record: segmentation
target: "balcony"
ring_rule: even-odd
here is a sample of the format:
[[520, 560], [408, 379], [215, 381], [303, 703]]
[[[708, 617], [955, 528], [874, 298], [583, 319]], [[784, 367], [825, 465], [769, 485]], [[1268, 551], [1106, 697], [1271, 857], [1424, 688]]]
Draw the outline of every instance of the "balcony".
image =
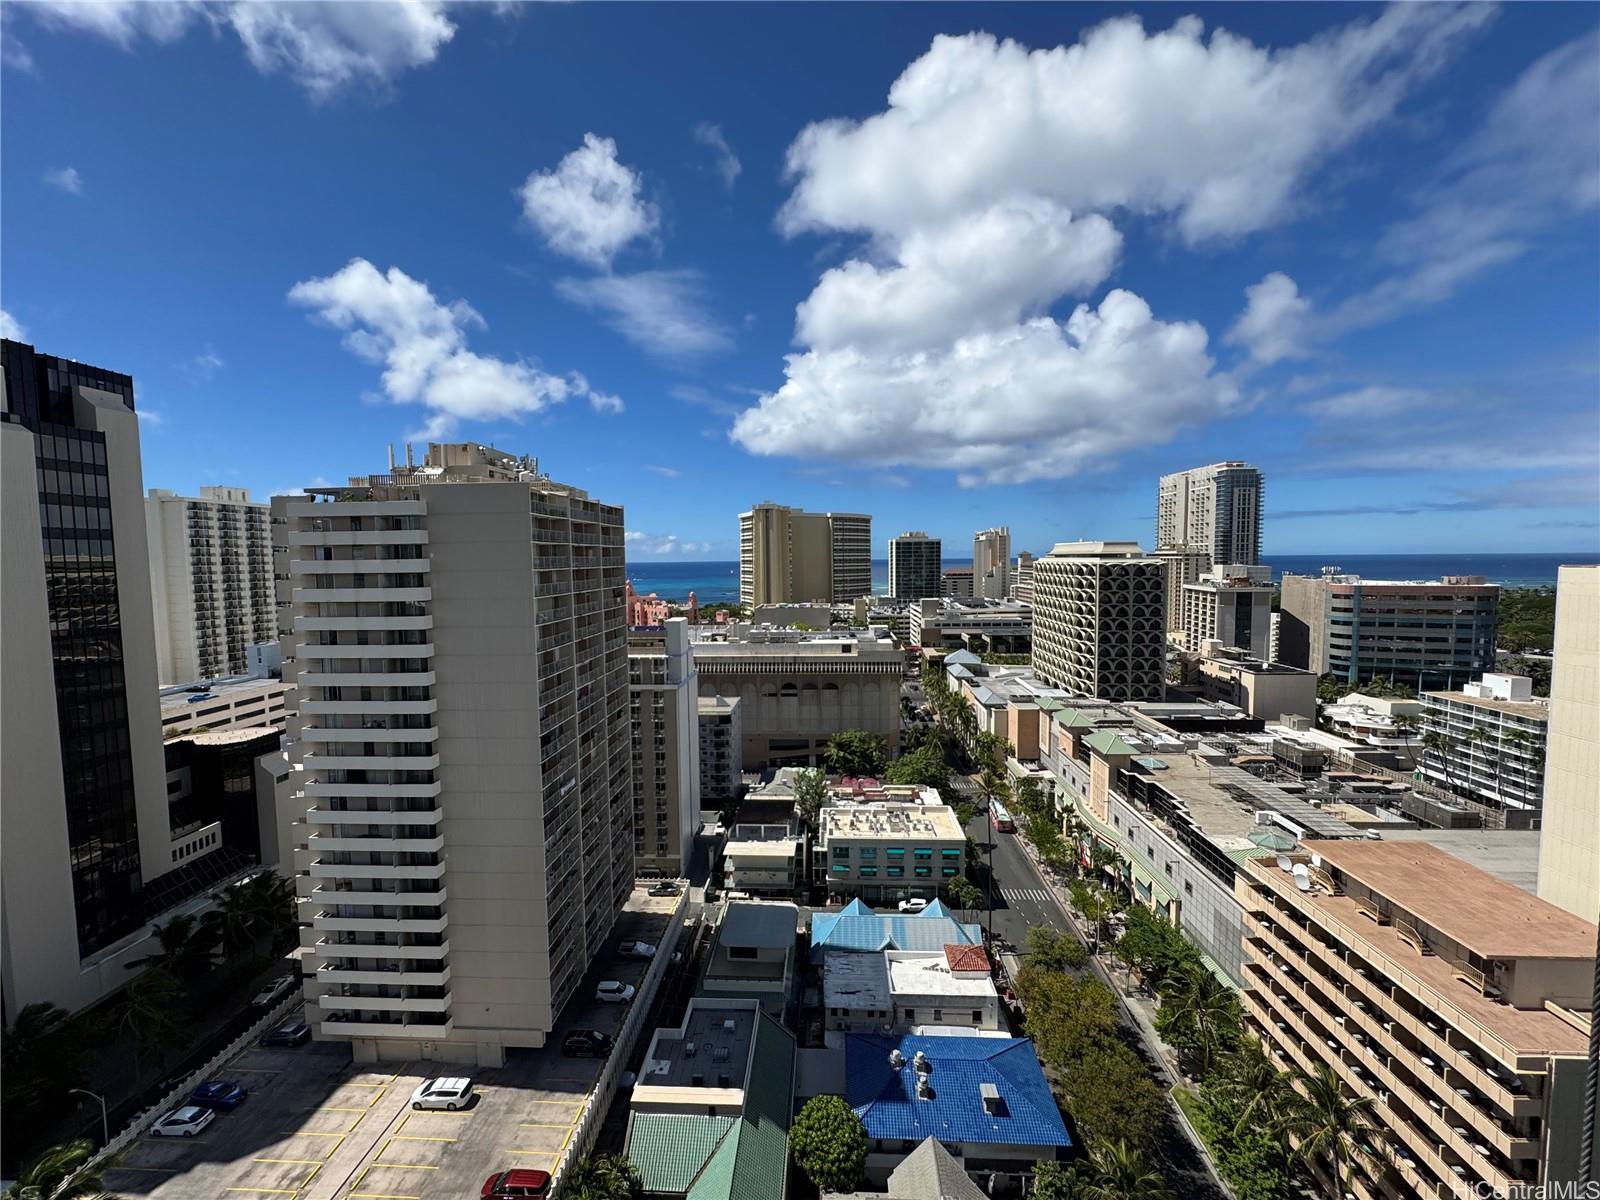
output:
[[406, 970], [397, 965], [392, 969], [367, 969], [338, 966], [331, 962], [317, 968], [314, 979], [332, 987], [361, 984], [393, 986], [437, 987], [449, 982], [451, 972], [449, 964], [441, 964], [438, 970]]
[[344, 917], [318, 913], [312, 919], [313, 929], [329, 932], [381, 933], [390, 935], [403, 934], [442, 934], [448, 926], [448, 918], [442, 915], [430, 918], [363, 917]]
[[445, 1013], [451, 1007], [452, 995], [447, 991], [444, 995], [435, 997], [342, 995], [334, 993], [326, 993], [315, 998], [317, 1003], [323, 1011], [367, 1011], [421, 1013]]
[[353, 782], [339, 783], [317, 780], [309, 780], [303, 786], [304, 795], [313, 798], [328, 797], [333, 798], [360, 797], [421, 798], [438, 797], [442, 792], [442, 784], [437, 781], [422, 783], [391, 783]]
[[343, 825], [362, 824], [436, 826], [442, 822], [443, 811], [439, 809], [411, 811], [401, 810], [347, 810], [331, 811], [320, 809], [312, 809], [306, 813], [306, 820], [315, 825]]
[[313, 832], [308, 839], [307, 848], [314, 853], [332, 852], [435, 854], [442, 850], [445, 842], [441, 834], [413, 837], [390, 835], [356, 836], [338, 836]]
[[422, 728], [389, 728], [378, 726], [340, 727], [317, 726], [313, 727], [301, 727], [300, 740], [306, 743], [431, 743], [437, 740], [439, 733], [437, 726], [430, 725]]
[[447, 869], [444, 861], [417, 864], [339, 864], [317, 860], [311, 863], [306, 873], [313, 879], [425, 880], [440, 880]]
[[344, 889], [318, 885], [313, 887], [310, 896], [302, 898], [302, 902], [313, 901], [321, 904], [382, 905], [397, 907], [437, 907], [447, 899], [447, 892], [443, 885], [431, 890], [406, 891], [362, 890]]
[[421, 643], [387, 642], [379, 644], [356, 645], [352, 644], [320, 644], [302, 642], [295, 647], [296, 657], [303, 660], [351, 660], [364, 661], [381, 658], [410, 660], [431, 658], [434, 652], [433, 643]]
[[355, 770], [402, 771], [431, 771], [439, 768], [440, 758], [437, 754], [423, 756], [386, 754], [377, 752], [369, 756], [346, 754], [329, 755], [310, 751], [303, 754], [304, 768], [309, 771]]
[[407, 558], [351, 558], [307, 560], [301, 559], [290, 560], [290, 573], [297, 576], [382, 575], [401, 575], [424, 574], [431, 572], [431, 559], [425, 557]]
[[296, 680], [298, 687], [431, 687], [435, 682], [435, 672], [430, 671], [329, 673], [323, 672], [306, 672], [299, 675]]
[[434, 627], [434, 619], [431, 614], [416, 615], [368, 616], [295, 616], [292, 622], [296, 631], [370, 631], [427, 630]]
[[332, 530], [322, 531], [302, 529], [293, 529], [288, 532], [287, 545], [292, 546], [414, 545], [426, 545], [429, 540], [428, 531], [423, 529], [405, 530]]
[[431, 588], [426, 586], [315, 587], [297, 586], [291, 590], [291, 602], [297, 605], [335, 603], [425, 603], [432, 599]]
[[352, 715], [431, 714], [437, 711], [437, 699], [406, 700], [384, 699], [360, 700], [327, 700], [301, 697], [297, 706], [300, 713], [310, 715], [325, 715], [348, 714]]
[[441, 1023], [402, 1023], [368, 1020], [324, 1020], [318, 1024], [319, 1035], [325, 1040], [347, 1040], [361, 1038], [402, 1038], [420, 1040], [435, 1040], [448, 1037], [453, 1029], [453, 1018], [448, 1018]]

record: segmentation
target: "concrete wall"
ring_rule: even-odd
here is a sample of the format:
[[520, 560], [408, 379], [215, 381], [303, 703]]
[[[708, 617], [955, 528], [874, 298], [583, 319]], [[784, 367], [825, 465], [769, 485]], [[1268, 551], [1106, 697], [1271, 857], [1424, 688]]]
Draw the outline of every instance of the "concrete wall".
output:
[[1541, 897], [1591, 921], [1600, 910], [1600, 768], [1600, 568], [1589, 566], [1562, 566], [1558, 578], [1554, 660], [1543, 807], [1538, 890]]

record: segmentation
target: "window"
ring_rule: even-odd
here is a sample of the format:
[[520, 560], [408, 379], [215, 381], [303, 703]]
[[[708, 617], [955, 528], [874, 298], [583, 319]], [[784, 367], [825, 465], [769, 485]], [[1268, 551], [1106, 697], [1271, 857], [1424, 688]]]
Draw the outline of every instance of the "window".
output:
[[874, 847], [861, 847], [859, 851], [859, 857], [862, 862], [875, 861], [877, 857], [877, 849]]
[[885, 852], [888, 859], [903, 859], [905, 854], [905, 849], [902, 847], [888, 847]]
[[1184, 880], [1184, 889], [1186, 894], [1191, 895], [1193, 894], [1192, 881]]
[[942, 1009], [934, 1008], [932, 1017], [933, 1023], [937, 1024], [942, 1023], [943, 1019]]
[[961, 872], [959, 866], [951, 866], [947, 865], [942, 868], [942, 875], [946, 878], [956, 876]]
[[919, 847], [914, 850], [914, 857], [919, 862], [931, 861], [932, 855], [932, 848]]
[[877, 866], [864, 865], [859, 868], [858, 873], [860, 877], [868, 878], [877, 876], [878, 870]]
[[832, 857], [836, 860], [849, 860], [851, 853], [850, 846], [835, 846], [832, 851]]
[[971, 1022], [975, 1025], [981, 1025], [983, 1018], [983, 1011], [980, 1009], [971, 1010]]
[[904, 876], [904, 867], [900, 865], [889, 865], [886, 869], [887, 876], [896, 878]]
[[964, 851], [960, 848], [946, 848], [941, 850], [941, 854], [944, 859], [959, 859]]
[[931, 866], [918, 865], [914, 867], [914, 875], [918, 878], [926, 878], [931, 877]]
[[843, 875], [850, 873], [850, 868], [849, 864], [843, 864], [835, 863], [831, 868], [834, 873]]
[[905, 1020], [907, 1024], [915, 1024], [916, 1020], [916, 1010], [913, 1008], [909, 1008], [905, 1010]]

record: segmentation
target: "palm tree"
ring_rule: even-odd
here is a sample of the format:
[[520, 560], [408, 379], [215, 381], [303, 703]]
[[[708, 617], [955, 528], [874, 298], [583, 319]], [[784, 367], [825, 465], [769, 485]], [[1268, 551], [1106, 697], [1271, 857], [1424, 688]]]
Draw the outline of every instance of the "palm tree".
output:
[[1529, 790], [1529, 777], [1538, 764], [1537, 752], [1533, 751], [1534, 739], [1528, 731], [1520, 728], [1511, 728], [1504, 731], [1501, 738], [1502, 750], [1521, 756], [1529, 761], [1514, 761], [1519, 778], [1519, 785], [1525, 793]]
[[229, 962], [233, 962], [238, 951], [248, 948], [254, 950], [261, 925], [257, 899], [246, 884], [236, 884], [210, 897], [215, 906], [204, 915], [204, 924], [220, 944]]
[[1283, 1125], [1299, 1099], [1288, 1073], [1279, 1069], [1267, 1056], [1257, 1042], [1247, 1039], [1230, 1061], [1227, 1086], [1241, 1098], [1239, 1113], [1231, 1132], [1235, 1138], [1240, 1137], [1253, 1120], [1276, 1133], [1281, 1132]]
[[1380, 1157], [1380, 1129], [1376, 1121], [1375, 1103], [1371, 1098], [1347, 1093], [1333, 1069], [1325, 1063], [1319, 1063], [1313, 1073], [1296, 1072], [1301, 1097], [1287, 1116], [1285, 1131], [1303, 1160], [1331, 1166], [1330, 1197], [1337, 1200], [1348, 1190], [1357, 1159], [1363, 1156], [1377, 1162]]
[[1392, 724], [1395, 736], [1408, 743], [1416, 737], [1421, 724], [1421, 718], [1413, 714], [1401, 714], [1392, 718]]
[[632, 1165], [624, 1155], [597, 1155], [591, 1154], [580, 1160], [563, 1182], [562, 1194], [570, 1200], [629, 1200], [639, 1194], [639, 1179]]
[[194, 915], [178, 914], [153, 930], [158, 947], [154, 952], [126, 963], [128, 969], [163, 966], [181, 978], [192, 981], [204, 975], [212, 966], [212, 953], [216, 943], [215, 935]]
[[1448, 734], [1440, 730], [1430, 730], [1423, 734], [1421, 741], [1425, 751], [1438, 757], [1444, 774], [1447, 786], [1453, 791], [1452, 769], [1452, 755], [1455, 749], [1455, 742]]
[[1090, 1151], [1089, 1161], [1078, 1166], [1075, 1194], [1081, 1200], [1171, 1200], [1172, 1194], [1161, 1175], [1148, 1164], [1142, 1153], [1122, 1139], [1112, 1142], [1101, 1142]]
[[253, 876], [242, 888], [246, 895], [245, 905], [256, 920], [256, 934], [269, 938], [269, 944], [277, 945], [296, 928], [294, 909], [296, 895], [293, 883], [278, 873], [268, 870]]
[[188, 997], [179, 981], [163, 967], [154, 967], [133, 983], [124, 994], [116, 1022], [117, 1031], [129, 1037], [134, 1056], [134, 1072], [137, 1079], [142, 1073], [142, 1052], [156, 1050], [159, 1062], [165, 1064], [165, 1051], [188, 1032], [179, 1011]]
[[1214, 973], [1202, 966], [1190, 964], [1164, 991], [1158, 1022], [1164, 1033], [1171, 1033], [1188, 1042], [1197, 1059], [1198, 1074], [1203, 1077], [1209, 1073], [1215, 1054], [1237, 1040], [1240, 1028], [1238, 1003], [1232, 989], [1222, 984]]
[[104, 1190], [100, 1169], [96, 1168], [83, 1169], [96, 1152], [92, 1141], [83, 1139], [47, 1149], [28, 1164], [5, 1194], [4, 1200], [113, 1200]]
[[1472, 727], [1467, 734], [1467, 740], [1471, 745], [1486, 761], [1495, 773], [1496, 780], [1495, 799], [1501, 802], [1499, 782], [1499, 758], [1492, 748], [1496, 743], [1497, 738], [1493, 730], [1487, 726], [1479, 724]]
[[84, 1025], [56, 1005], [42, 1002], [24, 1006], [0, 1038], [0, 1072], [6, 1109], [10, 1115], [35, 1114], [66, 1095], [67, 1089], [84, 1081], [83, 1062], [87, 1049]]

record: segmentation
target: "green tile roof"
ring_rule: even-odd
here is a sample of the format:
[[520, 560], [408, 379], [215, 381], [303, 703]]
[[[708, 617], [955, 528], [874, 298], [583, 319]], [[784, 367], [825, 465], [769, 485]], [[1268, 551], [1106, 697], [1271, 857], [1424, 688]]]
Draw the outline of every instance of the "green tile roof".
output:
[[1090, 748], [1104, 756], [1132, 756], [1137, 753], [1136, 749], [1113, 732], [1107, 729], [1088, 736], [1084, 741]]
[[1037, 706], [1040, 710], [1053, 713], [1061, 711], [1066, 707], [1063, 703], [1051, 697], [1040, 697], [1037, 702]]
[[691, 1186], [736, 1123], [738, 1118], [635, 1113], [630, 1123], [625, 1153], [638, 1172], [646, 1192], [684, 1193]]
[[1095, 721], [1081, 711], [1072, 708], [1062, 707], [1055, 718], [1056, 722], [1068, 728], [1088, 728], [1095, 725]]

